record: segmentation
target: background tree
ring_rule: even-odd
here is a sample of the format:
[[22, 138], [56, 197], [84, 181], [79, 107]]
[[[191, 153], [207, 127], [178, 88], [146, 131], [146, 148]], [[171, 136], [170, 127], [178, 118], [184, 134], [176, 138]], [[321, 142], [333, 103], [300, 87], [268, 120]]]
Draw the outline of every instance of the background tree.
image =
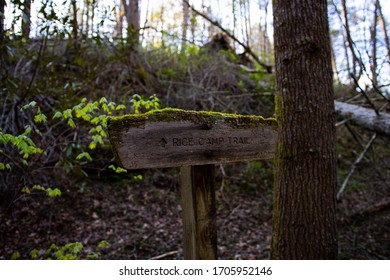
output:
[[139, 0], [131, 0], [127, 1], [125, 0], [121, 0], [125, 10], [125, 15], [127, 22], [128, 25], [127, 30], [127, 39], [130, 44], [136, 48], [136, 47], [139, 43], [140, 21], [140, 11]]
[[78, 48], [78, 28], [79, 30], [78, 21], [77, 11], [78, 12], [77, 6], [77, 2], [76, 0], [72, 0], [71, 3], [72, 18], [71, 22], [72, 30], [72, 36], [74, 50]]
[[22, 36], [27, 39], [30, 37], [31, 25], [31, 0], [25, 0], [23, 6], [22, 25]]
[[3, 71], [5, 71], [4, 64], [5, 47], [4, 42], [5, 24], [4, 26], [5, 17], [4, 10], [5, 12], [5, 7], [6, 3], [5, 0], [0, 0], [0, 70], [1, 68], [0, 73], [3, 78]]
[[336, 200], [335, 191], [337, 178], [336, 173], [335, 133], [330, 40], [327, 17], [327, 1], [309, 0], [275, 0], [274, 6], [275, 49], [276, 61], [276, 115], [279, 125], [279, 132], [275, 164], [275, 175], [272, 258], [279, 259], [333, 259], [337, 257], [336, 215]]
[[379, 0], [375, 1], [376, 9], [378, 9], [379, 15], [379, 19], [382, 29], [384, 37], [384, 39], [387, 51], [387, 61], [390, 65], [390, 42], [387, 30], [385, 18], [383, 14], [382, 8], [381, 4]]
[[189, 7], [188, 2], [183, 0], [182, 2], [183, 10], [183, 15], [182, 32], [182, 36], [181, 51], [184, 52], [187, 42], [187, 37], [189, 22]]
[[123, 21], [125, 12], [124, 9], [123, 2], [124, 1], [120, 0], [119, 5], [119, 9], [117, 6], [116, 9], [114, 10], [116, 22], [115, 24], [114, 37], [115, 38], [122, 38], [123, 36]]

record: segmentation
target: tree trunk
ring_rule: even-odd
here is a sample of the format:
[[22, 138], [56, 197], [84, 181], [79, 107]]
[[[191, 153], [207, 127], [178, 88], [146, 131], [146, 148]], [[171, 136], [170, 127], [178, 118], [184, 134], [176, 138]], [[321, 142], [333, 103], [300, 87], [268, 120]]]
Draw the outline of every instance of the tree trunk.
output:
[[86, 35], [88, 38], [89, 30], [89, 23], [90, 7], [90, 1], [86, 0], [85, 2], [85, 6], [86, 12], [85, 10], [86, 16], [86, 29], [85, 33], [86, 31]]
[[2, 43], [4, 33], [5, 29], [5, 24], [4, 26], [5, 19], [5, 15], [4, 15], [6, 3], [5, 4], [5, 0], [0, 0], [0, 41], [1, 39], [0, 43]]
[[5, 77], [5, 75], [3, 75], [5, 71], [4, 63], [5, 61], [5, 44], [4, 40], [5, 30], [5, 23], [4, 25], [5, 19], [4, 13], [5, 9], [5, 4], [6, 6], [5, 0], [0, 0], [0, 73], [1, 78]]
[[94, 31], [95, 9], [97, 5], [97, 1], [96, 0], [92, 0], [91, 3], [91, 36], [93, 36]]
[[134, 51], [137, 47], [139, 43], [140, 20], [140, 18], [139, 0], [129, 0], [129, 3], [126, 2], [126, 0], [122, 0], [125, 9], [126, 19], [128, 24], [127, 33], [127, 39], [129, 44]]
[[371, 55], [371, 62], [370, 66], [372, 75], [372, 82], [375, 87], [378, 85], [377, 64], [377, 33], [378, 13], [378, 4], [376, 0], [375, 4], [373, 21], [373, 25], [370, 31], [371, 35], [371, 42], [372, 46]]
[[73, 47], [76, 51], [78, 48], [78, 31], [79, 25], [78, 27], [77, 10], [77, 2], [76, 0], [72, 0], [71, 2], [73, 17], [71, 24], [72, 26], [72, 33]]
[[25, 0], [24, 3], [23, 11], [22, 24], [22, 34], [23, 38], [28, 39], [29, 39], [30, 35], [31, 25], [31, 0]]
[[390, 42], [389, 37], [387, 32], [386, 23], [383, 14], [381, 5], [379, 0], [376, 1], [376, 6], [379, 12], [379, 20], [383, 31], [385, 44], [387, 49], [387, 60], [390, 65]]
[[337, 259], [336, 212], [336, 165], [334, 111], [330, 39], [327, 17], [327, 0], [274, 0], [274, 18], [276, 62], [276, 113], [279, 126], [278, 142], [275, 160], [275, 177], [272, 251], [272, 259]]
[[119, 7], [119, 11], [116, 15], [116, 22], [114, 34], [114, 37], [122, 39], [123, 37], [123, 20], [125, 13], [125, 9], [123, 3], [123, 1], [120, 1]]
[[183, 11], [183, 16], [182, 33], [181, 52], [184, 53], [186, 48], [187, 40], [187, 34], [189, 22], [189, 6], [187, 1], [182, 1]]

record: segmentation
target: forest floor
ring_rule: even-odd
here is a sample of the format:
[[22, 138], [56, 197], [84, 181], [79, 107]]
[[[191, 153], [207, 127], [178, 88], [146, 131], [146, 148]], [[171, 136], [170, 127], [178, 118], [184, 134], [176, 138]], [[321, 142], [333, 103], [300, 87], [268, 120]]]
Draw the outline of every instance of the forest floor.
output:
[[[101, 259], [183, 259], [183, 253], [179, 177], [179, 169], [160, 169], [154, 170], [140, 171], [144, 178], [140, 183], [108, 176], [99, 178], [91, 176], [86, 180], [77, 182], [56, 199], [50, 199], [40, 196], [28, 199], [20, 197], [6, 208], [0, 209], [0, 259], [20, 258], [29, 260], [32, 249], [38, 249], [42, 258], [44, 253], [53, 243], [59, 246], [72, 242], [81, 242], [84, 246], [84, 250], [80, 257], [84, 258], [89, 252], [99, 252]], [[269, 259], [272, 224], [272, 161], [244, 163], [216, 167], [218, 249], [219, 259]], [[390, 162], [389, 139], [379, 138], [374, 152], [359, 164], [347, 187], [338, 203], [338, 221], [339, 259], [390, 259], [390, 172], [388, 168]], [[359, 151], [341, 154], [352, 144], [343, 138], [344, 130], [339, 137], [339, 173], [340, 181], [344, 177]], [[104, 239], [111, 245], [104, 249], [98, 249], [98, 243]], [[382, 162], [379, 168], [378, 162]]]

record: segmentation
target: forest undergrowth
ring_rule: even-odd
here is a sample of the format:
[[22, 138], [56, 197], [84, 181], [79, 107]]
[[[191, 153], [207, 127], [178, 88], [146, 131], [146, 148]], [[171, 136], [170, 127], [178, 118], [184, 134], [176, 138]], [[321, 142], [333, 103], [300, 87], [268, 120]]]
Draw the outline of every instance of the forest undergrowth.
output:
[[[0, 134], [0, 259], [96, 258], [107, 259], [183, 259], [179, 174], [178, 168], [126, 172], [116, 165], [110, 148], [106, 127], [107, 116], [129, 113], [141, 113], [152, 109], [169, 107], [273, 116], [274, 76], [259, 69], [252, 71], [240, 66], [235, 55], [227, 51], [209, 53], [202, 48], [192, 47], [181, 53], [169, 49], [131, 50], [125, 44], [102, 41], [86, 41], [77, 49], [71, 48], [65, 41], [41, 39], [26, 46], [14, 44], [9, 48], [6, 66], [2, 73]], [[272, 161], [216, 165], [217, 175], [218, 254], [220, 259], [269, 259], [271, 238], [273, 167]], [[390, 139], [379, 135], [356, 168], [338, 201], [339, 243], [339, 257], [343, 259], [390, 259], [390, 167]], [[344, 123], [337, 128], [338, 138], [337, 142], [339, 187], [347, 176], [353, 164], [371, 137], [370, 133]]]

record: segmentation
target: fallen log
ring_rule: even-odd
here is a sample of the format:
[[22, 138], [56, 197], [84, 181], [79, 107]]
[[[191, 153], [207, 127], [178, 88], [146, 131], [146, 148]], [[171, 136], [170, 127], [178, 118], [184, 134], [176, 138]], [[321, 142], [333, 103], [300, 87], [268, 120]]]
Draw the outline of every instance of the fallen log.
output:
[[344, 120], [348, 119], [351, 123], [361, 127], [378, 133], [390, 137], [390, 114], [381, 112], [378, 116], [374, 110], [355, 105], [337, 101], [335, 101], [335, 109], [339, 120]]

